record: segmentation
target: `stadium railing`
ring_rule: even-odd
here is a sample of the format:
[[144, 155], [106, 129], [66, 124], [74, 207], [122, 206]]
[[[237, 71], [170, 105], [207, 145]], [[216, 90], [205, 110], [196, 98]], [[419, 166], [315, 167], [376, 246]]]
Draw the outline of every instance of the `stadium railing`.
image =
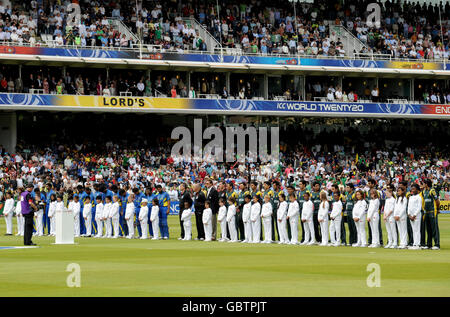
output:
[[404, 58], [394, 57], [388, 54], [364, 53], [355, 53], [353, 57], [347, 56], [330, 56], [318, 55], [296, 54], [291, 54], [273, 53], [269, 54], [257, 53], [251, 53], [245, 52], [240, 49], [226, 48], [216, 48], [213, 53], [209, 51], [195, 50], [175, 50], [165, 49], [160, 45], [132, 43], [132, 47], [92, 46], [68, 45], [57, 45], [55, 41], [48, 40], [47, 43], [37, 42], [33, 45], [25, 43], [6, 41], [0, 42], [0, 46], [23, 47], [35, 47], [68, 49], [87, 50], [125, 51], [145, 53], [166, 53], [189, 54], [194, 54], [209, 55], [213, 54], [217, 55], [238, 56], [280, 57], [295, 58], [325, 59], [336, 60], [354, 60], [391, 61], [414, 62], [423, 62], [446, 63], [450, 60], [448, 58], [418, 59]]

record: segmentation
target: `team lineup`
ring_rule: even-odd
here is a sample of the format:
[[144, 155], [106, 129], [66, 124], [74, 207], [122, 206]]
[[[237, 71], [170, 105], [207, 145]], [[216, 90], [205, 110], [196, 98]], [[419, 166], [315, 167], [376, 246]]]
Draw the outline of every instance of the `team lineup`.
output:
[[[330, 191], [322, 189], [319, 182], [299, 181], [298, 188], [290, 184], [282, 188], [278, 181], [250, 182], [249, 186], [245, 183], [239, 183], [236, 190], [234, 182], [219, 182], [215, 184], [212, 179], [207, 179], [202, 183], [196, 183], [191, 186], [181, 183], [178, 192], [180, 210], [179, 214], [181, 233], [179, 240], [191, 240], [193, 235], [193, 215], [197, 232], [197, 240], [225, 242], [260, 243], [273, 243], [297, 245], [344, 246], [401, 249], [440, 249], [438, 220], [439, 200], [431, 181], [427, 179], [422, 184], [402, 182], [396, 188], [391, 184], [377, 190], [376, 180], [369, 179], [367, 186], [360, 188], [351, 183], [332, 186]], [[152, 185], [143, 192], [138, 188], [120, 188], [116, 185], [92, 184], [79, 185], [74, 189], [55, 191], [51, 182], [39, 189], [32, 185], [5, 193], [4, 213], [6, 224], [6, 235], [13, 235], [13, 215], [17, 220], [16, 236], [24, 236], [24, 245], [33, 245], [32, 236], [55, 235], [55, 213], [67, 210], [72, 211], [74, 216], [74, 237], [116, 238], [169, 239], [169, 228], [167, 222], [171, 200], [163, 184]], [[384, 245], [381, 224], [384, 221], [388, 240]], [[220, 224], [220, 237], [217, 224]]]

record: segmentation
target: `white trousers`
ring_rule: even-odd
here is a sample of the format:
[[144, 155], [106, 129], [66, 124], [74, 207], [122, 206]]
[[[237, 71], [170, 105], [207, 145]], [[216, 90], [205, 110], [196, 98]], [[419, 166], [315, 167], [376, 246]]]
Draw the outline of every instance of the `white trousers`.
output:
[[375, 245], [379, 245], [380, 238], [379, 235], [378, 225], [379, 221], [379, 215], [377, 212], [372, 218], [369, 223], [371, 229], [372, 237], [372, 244]]
[[289, 218], [289, 223], [291, 231], [291, 241], [290, 241], [293, 245], [294, 243], [297, 244], [298, 242], [298, 224], [299, 218], [298, 216], [294, 216]]
[[153, 238], [158, 239], [159, 239], [159, 217], [156, 217], [154, 221], [151, 222], [153, 233]]
[[253, 237], [252, 232], [252, 224], [250, 220], [246, 222], [244, 222], [244, 229], [245, 241], [249, 243], [252, 242]]
[[336, 216], [334, 220], [330, 220], [329, 231], [330, 235], [330, 239], [331, 243], [335, 244], [336, 243], [340, 244], [341, 240], [340, 241], [341, 235], [341, 225], [342, 217], [339, 215], [337, 218]]
[[355, 224], [357, 231], [357, 244], [360, 245], [367, 245], [366, 230], [365, 223], [366, 225], [366, 213], [365, 213], [360, 217], [358, 222], [355, 222]]
[[229, 233], [230, 231], [230, 237], [231, 241], [236, 241], [238, 240], [236, 227], [235, 222], [235, 217], [231, 217], [233, 218], [228, 222], [227, 222]]
[[55, 235], [56, 233], [56, 220], [55, 216], [54, 216], [50, 218], [50, 233], [51, 235]]
[[36, 235], [41, 236], [43, 235], [43, 211], [39, 211], [35, 213], [36, 217]]
[[13, 225], [12, 221], [13, 215], [11, 211], [6, 217], [5, 215], [6, 229], [6, 234], [12, 234], [13, 232]]
[[257, 221], [251, 222], [252, 239], [251, 240], [252, 243], [259, 243], [260, 241], [261, 227], [261, 223], [259, 219], [255, 220]]
[[105, 230], [105, 237], [108, 238], [112, 237], [112, 222], [111, 218], [108, 217], [104, 222]]
[[119, 217], [114, 217], [116, 218], [112, 218], [111, 221], [113, 225], [114, 235], [115, 238], [118, 238], [120, 233], [120, 228]]
[[92, 235], [92, 216], [88, 216], [85, 220], [86, 234], [87, 235], [89, 236]]
[[17, 234], [23, 236], [24, 232], [24, 219], [22, 214], [20, 214], [16, 216], [17, 224]]
[[305, 235], [304, 236], [304, 243], [316, 242], [315, 239], [315, 233], [313, 221], [312, 219], [308, 219], [304, 224]]
[[322, 239], [321, 243], [324, 244], [328, 244], [328, 233], [329, 235], [328, 220], [326, 219], [325, 218], [323, 222], [320, 222], [321, 234]]
[[148, 220], [146, 219], [142, 219], [144, 220], [140, 220], [141, 230], [142, 235], [141, 238], [144, 239], [148, 239]]
[[103, 221], [101, 219], [97, 218], [96, 217], [97, 229], [97, 237], [101, 237], [103, 234]]
[[134, 238], [135, 234], [134, 225], [134, 215], [131, 215], [129, 219], [127, 221], [126, 219], [128, 230], [128, 237], [130, 238]]
[[183, 240], [191, 240], [192, 238], [192, 222], [190, 221], [183, 221], [183, 226], [185, 234]]
[[78, 214], [74, 214], [74, 235], [75, 237], [79, 237], [80, 235], [80, 223], [79, 214], [77, 213]]
[[280, 242], [285, 243], [289, 242], [287, 231], [286, 218], [285, 218], [280, 221], [282, 222], [278, 222], [278, 226], [280, 238]]
[[266, 217], [268, 218], [263, 218], [263, 222], [264, 232], [264, 242], [268, 242], [266, 243], [272, 242], [271, 235], [272, 237], [272, 230], [271, 221], [272, 221], [271, 217]]
[[205, 236], [205, 241], [211, 241], [212, 239], [212, 225], [211, 220], [209, 223], [203, 224], [204, 228]]
[[407, 245], [407, 221], [405, 216], [404, 218], [400, 218], [400, 220], [396, 221], [399, 233], [399, 246], [406, 247]]
[[388, 232], [388, 240], [391, 245], [397, 246], [398, 244], [398, 237], [397, 233], [396, 222], [393, 216], [391, 214], [391, 216], [387, 218], [386, 224], [386, 228]]
[[419, 213], [415, 220], [412, 220], [410, 221], [413, 232], [413, 246], [420, 246], [421, 232], [421, 214]]
[[222, 240], [226, 240], [227, 238], [227, 222], [225, 218], [224, 220], [220, 222], [221, 234], [221, 238]]

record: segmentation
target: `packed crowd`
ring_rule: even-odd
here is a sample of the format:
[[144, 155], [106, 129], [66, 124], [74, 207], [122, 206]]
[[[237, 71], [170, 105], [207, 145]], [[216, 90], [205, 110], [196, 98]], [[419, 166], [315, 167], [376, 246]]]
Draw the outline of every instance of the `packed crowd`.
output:
[[[448, 2], [439, 9], [438, 5], [411, 3], [389, 2], [380, 3], [382, 17], [380, 27], [367, 27], [365, 19], [366, 9], [370, 1], [366, 0], [352, 1], [344, 6], [338, 1], [317, 0], [312, 4], [304, 3], [296, 5], [296, 16], [292, 7], [273, 7], [274, 3], [267, 0], [231, 1], [217, 6], [215, 1], [174, 1], [168, 2], [152, 1], [138, 2], [136, 11], [136, 3], [128, 1], [80, 1], [82, 17], [80, 25], [72, 27], [67, 26], [67, 16], [65, 9], [70, 2], [47, 4], [43, 8], [39, 8], [36, 0], [29, 3], [16, 3], [12, 9], [0, 4], [0, 41], [22, 42], [35, 43], [38, 36], [42, 34], [51, 34], [58, 45], [68, 44], [122, 47], [131, 46], [133, 42], [113, 28], [108, 21], [108, 17], [120, 19], [146, 44], [158, 45], [165, 50], [207, 50], [205, 41], [190, 22], [185, 22], [184, 18], [194, 18], [204, 25], [224, 48], [239, 48], [248, 53], [277, 54], [297, 54], [327, 56], [343, 56], [348, 55], [338, 35], [329, 27], [333, 25], [343, 25], [367, 46], [360, 53], [388, 54], [392, 56], [416, 59], [428, 59], [448, 57], [448, 43], [450, 7]], [[439, 16], [443, 25], [441, 30]]]

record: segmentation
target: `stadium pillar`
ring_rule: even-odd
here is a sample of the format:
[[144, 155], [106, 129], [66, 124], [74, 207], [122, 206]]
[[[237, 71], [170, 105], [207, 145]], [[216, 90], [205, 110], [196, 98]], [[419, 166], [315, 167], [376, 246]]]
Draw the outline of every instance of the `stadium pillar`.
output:
[[109, 67], [106, 67], [106, 82], [109, 82]]
[[306, 99], [306, 77], [305, 75], [301, 76], [303, 77], [302, 80], [302, 101], [305, 101]]
[[66, 76], [66, 66], [63, 66], [62, 73], [63, 78], [67, 77]]
[[188, 71], [187, 74], [186, 83], [188, 91], [190, 91], [191, 83], [191, 71]]
[[266, 74], [264, 74], [264, 81], [263, 96], [265, 100], [268, 100], [269, 99], [268, 92], [268, 75]]
[[413, 77], [410, 81], [410, 101], [414, 101], [415, 98], [414, 93], [414, 79]]
[[19, 65], [19, 78], [22, 79], [22, 65]]
[[226, 88], [228, 92], [229, 94], [230, 92], [230, 80], [231, 74], [232, 73], [228, 72], [226, 74]]
[[17, 119], [16, 112], [0, 112], [0, 144], [4, 146], [9, 153], [15, 153], [15, 150], [17, 142]]

